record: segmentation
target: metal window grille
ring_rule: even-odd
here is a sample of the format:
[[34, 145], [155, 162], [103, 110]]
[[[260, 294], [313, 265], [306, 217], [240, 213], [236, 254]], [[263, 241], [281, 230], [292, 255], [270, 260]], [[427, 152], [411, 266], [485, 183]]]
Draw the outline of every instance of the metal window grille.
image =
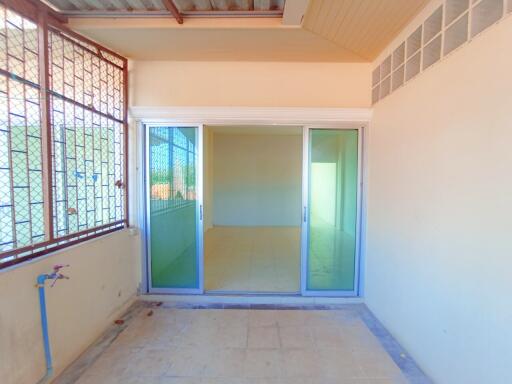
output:
[[40, 90], [39, 81], [38, 29], [37, 25], [0, 5], [0, 176], [0, 252], [26, 246], [44, 240], [43, 196], [42, 183], [42, 139], [39, 94]]
[[121, 186], [124, 171], [122, 162], [124, 150], [123, 127], [123, 68], [99, 56], [92, 50], [57, 32], [50, 31], [49, 38], [51, 107], [53, 194], [54, 233], [57, 237], [99, 226], [122, 221], [124, 216], [124, 191]]
[[126, 152], [127, 104], [127, 63], [125, 59], [54, 22], [50, 23], [48, 18], [22, 14], [0, 4], [0, 268], [94, 237], [122, 228], [127, 225], [127, 156]]

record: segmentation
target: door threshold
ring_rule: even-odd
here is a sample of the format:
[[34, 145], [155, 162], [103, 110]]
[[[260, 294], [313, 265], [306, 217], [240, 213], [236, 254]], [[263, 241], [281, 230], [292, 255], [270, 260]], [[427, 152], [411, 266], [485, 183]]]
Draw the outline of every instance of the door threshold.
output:
[[146, 301], [156, 301], [169, 304], [182, 305], [203, 305], [207, 307], [211, 305], [226, 306], [238, 305], [243, 306], [262, 305], [297, 306], [328, 305], [359, 304], [364, 302], [363, 297], [312, 297], [302, 296], [298, 294], [238, 294], [228, 293], [224, 294], [212, 293], [207, 293], [200, 295], [160, 294], [145, 294], [140, 296], [140, 299]]
[[270, 291], [266, 292], [256, 291], [251, 291], [217, 290], [207, 290], [203, 295], [218, 296], [284, 296], [288, 297], [293, 296], [291, 297], [301, 296], [300, 291], [292, 292], [278, 292]]

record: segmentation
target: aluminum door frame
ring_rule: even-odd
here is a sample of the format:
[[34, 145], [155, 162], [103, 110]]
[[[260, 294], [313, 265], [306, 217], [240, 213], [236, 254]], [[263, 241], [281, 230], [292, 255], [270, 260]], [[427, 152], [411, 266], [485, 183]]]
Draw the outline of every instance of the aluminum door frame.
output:
[[[187, 123], [181, 124], [174, 122], [160, 122], [153, 123], [149, 121], [146, 122], [142, 121], [144, 133], [144, 173], [143, 178], [144, 184], [145, 216], [146, 248], [146, 266], [148, 287], [147, 289], [148, 293], [163, 294], [204, 294], [204, 244], [203, 221], [203, 131], [204, 124], [195, 124]], [[151, 127], [197, 128], [197, 153], [196, 184], [196, 254], [198, 269], [199, 288], [156, 288], [152, 285], [151, 262], [151, 238], [150, 215], [149, 150], [149, 131]]]
[[[303, 127], [303, 148], [302, 189], [302, 214], [301, 237], [301, 296], [326, 297], [355, 297], [359, 296], [360, 289], [361, 259], [361, 227], [362, 223], [363, 161], [364, 136], [363, 127], [359, 126], [348, 127], [347, 125], [339, 126], [330, 126], [326, 124], [313, 126], [309, 125]], [[309, 233], [310, 214], [309, 209], [310, 152], [310, 132], [314, 129], [339, 130], [357, 130], [358, 134], [358, 163], [356, 217], [356, 238], [354, 270], [354, 289], [349, 291], [341, 290], [307, 290], [307, 280]]]

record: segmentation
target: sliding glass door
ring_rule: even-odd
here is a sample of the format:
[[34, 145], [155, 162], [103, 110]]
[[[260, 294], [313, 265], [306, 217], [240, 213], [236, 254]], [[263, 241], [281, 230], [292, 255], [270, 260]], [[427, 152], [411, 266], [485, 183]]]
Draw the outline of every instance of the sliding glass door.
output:
[[147, 231], [149, 291], [157, 293], [203, 293], [203, 261], [202, 174], [202, 126], [193, 126], [146, 125], [146, 177]]
[[360, 133], [359, 129], [336, 129], [304, 128], [304, 159], [303, 206], [304, 211], [302, 231], [302, 293], [308, 295], [357, 296], [358, 272], [359, 228]]

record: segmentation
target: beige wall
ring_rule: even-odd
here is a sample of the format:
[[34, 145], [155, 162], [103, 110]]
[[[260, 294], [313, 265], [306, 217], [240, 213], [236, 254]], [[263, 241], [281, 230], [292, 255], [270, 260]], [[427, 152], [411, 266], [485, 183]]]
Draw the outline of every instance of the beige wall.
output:
[[370, 101], [371, 63], [312, 63], [274, 62], [203, 62], [137, 61], [131, 63], [130, 80], [132, 90], [129, 104], [137, 106], [239, 106], [262, 107], [369, 107]]
[[512, 382], [510, 363], [512, 359], [512, 295], [512, 243], [511, 239], [512, 195], [512, 117], [512, 19], [510, 16], [411, 81], [375, 106], [369, 141], [368, 229], [367, 235], [366, 302], [369, 307], [436, 383], [495, 384]]
[[213, 225], [224, 226], [299, 226], [301, 221], [301, 185], [302, 163], [302, 136], [298, 135], [216, 134], [213, 139], [214, 150], [213, 161]]
[[0, 271], [0, 355], [0, 381], [4, 384], [30, 384], [38, 382], [45, 374], [45, 363], [41, 330], [38, 291], [35, 286], [37, 275], [44, 273], [50, 273], [54, 264], [71, 264], [64, 272], [71, 280], [61, 280], [52, 288], [47, 287], [46, 292], [49, 328], [54, 366], [57, 374], [83, 352], [130, 303], [136, 295], [139, 246], [138, 237], [130, 236], [128, 229], [55, 253], [51, 256], [7, 270]]

